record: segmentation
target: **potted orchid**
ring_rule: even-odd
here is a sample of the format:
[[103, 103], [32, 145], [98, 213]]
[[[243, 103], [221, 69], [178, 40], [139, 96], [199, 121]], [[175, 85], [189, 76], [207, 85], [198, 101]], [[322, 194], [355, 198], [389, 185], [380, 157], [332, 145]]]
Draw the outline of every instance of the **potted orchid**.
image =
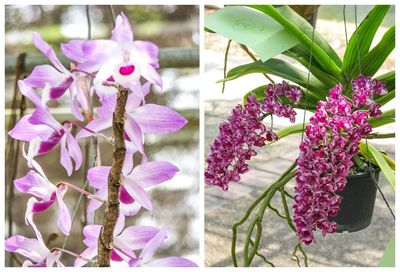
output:
[[[179, 171], [178, 167], [166, 161], [149, 161], [144, 148], [144, 138], [146, 134], [170, 134], [178, 131], [187, 124], [187, 120], [175, 111], [165, 106], [145, 102], [152, 85], [162, 88], [162, 80], [156, 69], [159, 68], [158, 57], [158, 47], [151, 42], [134, 40], [130, 22], [123, 12], [115, 18], [115, 26], [110, 39], [96, 40], [72, 40], [61, 45], [62, 53], [73, 62], [70, 69], [63, 66], [52, 48], [38, 33], [34, 33], [32, 39], [35, 46], [50, 61], [51, 65], [40, 65], [35, 67], [28, 77], [18, 82], [19, 90], [35, 107], [34, 113], [23, 116], [8, 134], [12, 138], [22, 142], [22, 153], [30, 170], [22, 177], [17, 178], [13, 183], [17, 190], [31, 196], [26, 205], [25, 221], [35, 232], [36, 238], [15, 235], [7, 238], [5, 242], [6, 251], [24, 256], [23, 266], [40, 267], [64, 266], [63, 255], [67, 254], [75, 259], [74, 265], [78, 267], [86, 265], [109, 266], [111, 262], [123, 262], [130, 266], [197, 266], [194, 262], [187, 259], [173, 256], [154, 260], [153, 255], [165, 242], [168, 236], [167, 228], [148, 225], [125, 225], [125, 218], [137, 215], [143, 209], [153, 214], [156, 213], [147, 189], [172, 179]], [[35, 214], [44, 213], [52, 207], [56, 210], [56, 217], [48, 220], [56, 220], [60, 233], [67, 236], [71, 233], [72, 223], [70, 211], [64, 200], [65, 194], [74, 189], [88, 199], [87, 213], [92, 214], [104, 205], [103, 221], [98, 224], [87, 224], [83, 229], [84, 242], [86, 249], [82, 252], [74, 252], [63, 247], [52, 248], [48, 246], [35, 222]], [[62, 164], [69, 176], [83, 165], [82, 151], [78, 141], [85, 137], [90, 137], [94, 140], [101, 139], [107, 142], [112, 149], [112, 165], [102, 165], [99, 159], [95, 160], [95, 165], [87, 171], [87, 179], [90, 189], [62, 181], [50, 180], [41, 166], [35, 158], [56, 149], [60, 149], [60, 160], [52, 163]], [[60, 122], [54, 118], [49, 104], [63, 96], [71, 98], [69, 103], [74, 119]], [[94, 113], [91, 103], [96, 95], [101, 104]], [[112, 137], [102, 133], [106, 128], [112, 128]], [[141, 156], [141, 163], [135, 165], [134, 154]]]
[[[393, 138], [395, 133], [381, 134], [372, 130], [395, 121], [395, 109], [382, 111], [381, 107], [395, 98], [395, 71], [376, 75], [395, 46], [395, 25], [389, 28], [377, 45], [371, 48], [371, 44], [382, 21], [390, 6], [375, 6], [358, 26], [356, 17], [356, 30], [348, 41], [343, 59], [315, 29], [315, 20], [312, 25], [288, 6], [228, 6], [209, 15], [206, 19], [206, 30], [218, 33], [230, 39], [227, 50], [231, 41], [237, 41], [240, 46], [255, 61], [230, 69], [219, 82], [224, 83], [252, 73], [264, 74], [269, 83], [249, 91], [245, 96], [243, 103], [236, 106], [227, 121], [220, 124], [219, 134], [212, 144], [210, 153], [206, 161], [205, 180], [206, 184], [220, 187], [227, 192], [229, 182], [239, 182], [242, 174], [250, 171], [249, 160], [258, 154], [262, 155], [263, 150], [280, 139], [296, 133], [301, 134], [298, 157], [287, 170], [256, 199], [238, 222], [233, 225], [231, 250], [233, 266], [240, 265], [237, 255], [237, 238], [240, 227], [246, 224], [245, 240], [243, 246], [243, 266], [250, 266], [256, 256], [263, 258], [266, 264], [274, 265], [259, 253], [260, 241], [263, 234], [262, 223], [268, 209], [281, 216], [298, 238], [293, 254], [300, 267], [299, 252], [304, 256], [304, 266], [308, 265], [304, 246], [315, 243], [314, 233], [320, 230], [323, 236], [337, 232], [361, 230], [370, 224], [378, 185], [379, 173], [383, 174], [394, 191], [395, 185], [394, 175], [395, 165], [392, 159], [369, 143], [367, 139], [380, 138]], [[287, 127], [280, 131], [274, 131], [272, 123], [274, 117], [288, 118], [292, 123], [299, 117], [304, 122]], [[278, 192], [285, 213], [277, 210], [271, 206], [271, 201]], [[302, 65], [306, 72], [275, 56], [281, 54]], [[290, 192], [285, 186], [290, 182], [295, 182], [294, 191]], [[275, 82], [270, 75], [285, 79], [280, 83]], [[294, 202], [291, 208], [288, 204], [288, 197]], [[306, 121], [306, 111], [312, 114]], [[265, 123], [271, 118], [270, 127]], [[260, 60], [251, 52], [258, 53]]]

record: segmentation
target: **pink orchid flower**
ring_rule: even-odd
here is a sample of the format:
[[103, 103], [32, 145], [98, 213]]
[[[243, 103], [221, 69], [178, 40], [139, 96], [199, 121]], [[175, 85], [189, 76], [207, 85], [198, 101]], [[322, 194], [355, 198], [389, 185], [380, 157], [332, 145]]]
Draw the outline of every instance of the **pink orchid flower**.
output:
[[156, 70], [159, 67], [158, 62], [158, 48], [155, 44], [145, 41], [134, 41], [132, 29], [127, 17], [122, 13], [117, 16], [114, 28], [110, 40], [72, 40], [65, 44], [61, 45], [63, 53], [69, 58], [79, 63], [78, 68], [90, 72], [98, 71], [94, 82], [94, 86], [101, 87], [103, 81], [114, 81], [126, 88], [139, 82], [141, 76], [153, 84], [162, 87], [161, 79]]
[[[16, 235], [6, 239], [5, 243], [5, 247], [6, 251], [20, 254], [29, 259], [25, 261], [22, 266], [25, 267], [52, 267], [56, 263], [58, 267], [65, 267], [60, 261], [61, 252], [57, 250], [49, 250], [44, 242], [41, 234], [36, 226], [33, 221], [32, 214], [25, 219], [30, 223], [33, 228], [36, 234], [36, 239], [32, 238], [27, 238], [20, 235]], [[30, 200], [27, 205], [30, 206]]]
[[[32, 88], [26, 85], [23, 81], [19, 81], [19, 84], [21, 92], [36, 105], [35, 111], [31, 114], [26, 115], [20, 119], [16, 125], [8, 134], [11, 137], [18, 140], [29, 142], [28, 161], [28, 165], [35, 156], [45, 154], [60, 144], [61, 149], [60, 156], [60, 161], [70, 177], [73, 170], [72, 159], [75, 163], [75, 170], [79, 169], [82, 163], [82, 154], [79, 145], [70, 132], [72, 127], [70, 123], [60, 124], [51, 114], [48, 107], [44, 104], [42, 99], [34, 92]], [[49, 89], [49, 85], [47, 83], [44, 89]]]
[[[57, 223], [60, 229], [65, 235], [69, 235], [71, 228], [71, 221], [70, 214], [66, 205], [63, 200], [63, 198], [68, 188], [62, 184], [60, 186], [56, 186], [49, 181], [40, 165], [34, 160], [30, 162], [36, 171], [30, 170], [27, 175], [18, 179], [14, 180], [14, 185], [18, 191], [32, 195], [33, 197], [29, 199], [25, 216], [25, 219], [28, 224], [33, 221], [28, 219], [33, 216], [33, 214], [42, 212], [46, 210], [50, 207], [57, 201], [58, 214]], [[27, 158], [24, 149], [22, 154]]]
[[84, 119], [80, 108], [81, 108], [87, 112], [89, 108], [87, 99], [79, 84], [77, 76], [66, 69], [59, 60], [51, 46], [43, 40], [39, 34], [35, 32], [32, 36], [32, 39], [37, 49], [38, 49], [49, 59], [53, 66], [47, 65], [39, 65], [34, 68], [32, 72], [27, 78], [23, 80], [24, 84], [32, 88], [44, 88], [47, 83], [51, 86], [45, 97], [54, 100], [60, 98], [68, 89], [71, 99], [71, 110], [75, 117], [81, 121]]
[[[177, 167], [170, 163], [162, 161], [145, 162], [137, 166], [132, 170], [126, 163], [122, 172], [122, 185], [120, 191], [121, 212], [126, 216], [134, 216], [140, 209], [142, 207], [152, 212], [153, 208], [150, 198], [145, 189], [159, 184], [172, 179], [179, 170]], [[107, 199], [107, 187], [108, 177], [111, 167], [103, 166], [99, 166], [89, 169], [87, 177], [90, 185], [98, 190], [94, 195], [100, 199]], [[88, 206], [88, 213], [92, 213], [102, 205], [100, 201], [91, 200]]]

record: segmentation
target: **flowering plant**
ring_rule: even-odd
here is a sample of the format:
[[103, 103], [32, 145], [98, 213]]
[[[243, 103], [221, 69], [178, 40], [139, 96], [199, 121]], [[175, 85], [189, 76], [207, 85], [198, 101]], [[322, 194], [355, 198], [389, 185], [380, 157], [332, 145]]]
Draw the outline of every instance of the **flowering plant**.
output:
[[[35, 111], [22, 117], [8, 135], [16, 140], [23, 141], [22, 153], [30, 170], [26, 175], [14, 181], [15, 189], [32, 196], [28, 201], [24, 221], [31, 226], [36, 234], [36, 238], [28, 238], [17, 234], [5, 240], [5, 249], [9, 252], [17, 253], [27, 258], [22, 266], [63, 266], [62, 254], [72, 255], [75, 259], [75, 266], [82, 266], [88, 263], [93, 263], [99, 266], [110, 266], [110, 261], [123, 262], [130, 266], [197, 266], [191, 260], [178, 257], [170, 257], [153, 260], [154, 252], [164, 244], [168, 236], [167, 229], [143, 225], [125, 226], [125, 217], [134, 216], [143, 208], [154, 213], [152, 201], [145, 189], [156, 186], [171, 179], [180, 171], [178, 167], [166, 161], [149, 161], [144, 150], [144, 135], [149, 134], [169, 134], [179, 130], [188, 123], [185, 118], [173, 110], [165, 106], [146, 103], [146, 96], [150, 91], [150, 86], [155, 85], [162, 88], [162, 80], [156, 70], [159, 66], [158, 61], [158, 47], [151, 42], [134, 40], [131, 26], [126, 16], [122, 12], [116, 19], [111, 38], [107, 40], [73, 40], [61, 45], [62, 53], [76, 63], [68, 69], [62, 65], [51, 46], [44, 41], [38, 33], [34, 33], [32, 38], [35, 45], [49, 60], [52, 65], [37, 65], [28, 77], [18, 82], [20, 92], [35, 105]], [[57, 223], [60, 231], [67, 236], [71, 233], [72, 222], [68, 207], [63, 198], [70, 190], [76, 190], [89, 199], [87, 211], [90, 214], [105, 204], [104, 219], [102, 225], [86, 225], [83, 230], [84, 243], [87, 247], [82, 253], [70, 251], [64, 248], [48, 248], [34, 220], [35, 214], [45, 212], [54, 205], [57, 211]], [[78, 143], [81, 138], [90, 137], [106, 139], [113, 147], [113, 161], [111, 166], [103, 166], [99, 160], [87, 173], [87, 179], [90, 186], [94, 188], [95, 194], [67, 182], [51, 181], [35, 158], [60, 147], [60, 162], [69, 176], [82, 166], [82, 152]], [[76, 119], [59, 122], [52, 115], [49, 101], [58, 99], [63, 96], [69, 96], [71, 111]], [[97, 96], [101, 104], [95, 116], [90, 106], [93, 96]], [[105, 136], [102, 131], [110, 127], [114, 130], [112, 137]], [[141, 154], [141, 163], [135, 166], [133, 158], [136, 153]], [[74, 136], [73, 127], [79, 128], [79, 132]]]
[[[236, 106], [227, 121], [220, 124], [218, 136], [212, 144], [205, 173], [205, 183], [227, 190], [229, 182], [239, 182], [241, 175], [249, 171], [248, 161], [259, 152], [259, 147], [271, 144], [289, 135], [301, 132], [302, 138], [299, 147], [299, 156], [277, 181], [268, 186], [264, 193], [254, 201], [240, 221], [232, 226], [232, 258], [234, 266], [238, 266], [236, 250], [238, 229], [249, 220], [243, 250], [243, 266], [250, 266], [255, 256], [260, 256], [268, 265], [274, 265], [259, 253], [263, 217], [268, 207], [283, 219], [298, 237], [293, 254], [300, 267], [299, 251], [303, 254], [305, 267], [308, 259], [303, 246], [315, 242], [314, 232], [320, 229], [323, 235], [336, 232], [337, 224], [334, 219], [340, 211], [341, 193], [345, 188], [348, 176], [352, 173], [369, 172], [370, 176], [375, 169], [380, 169], [394, 190], [394, 164], [392, 159], [366, 142], [366, 138], [393, 138], [395, 133], [383, 134], [372, 131], [376, 128], [395, 121], [394, 108], [383, 112], [380, 108], [395, 97], [395, 72], [393, 71], [374, 77], [394, 48], [395, 26], [390, 27], [376, 46], [370, 49], [371, 43], [390, 6], [375, 6], [356, 29], [348, 42], [343, 60], [321, 35], [315, 31], [315, 21], [313, 26], [288, 6], [264, 6], [230, 7], [233, 12], [271, 19], [282, 28], [282, 33], [274, 40], [270, 39], [271, 47], [286, 48], [284, 33], [295, 38], [296, 43], [280, 53], [305, 66], [307, 73], [278, 58], [258, 60], [243, 43], [247, 42], [239, 34], [224, 33], [233, 41], [237, 40], [244, 51], [252, 57], [254, 61], [231, 69], [220, 82], [224, 83], [252, 73], [263, 73], [271, 82], [248, 92], [245, 96], [243, 105]], [[304, 111], [303, 124], [295, 124], [277, 132], [267, 129], [263, 121], [268, 116], [286, 117], [293, 123], [297, 116], [294, 108]], [[233, 27], [253, 34], [245, 33], [250, 37], [258, 37], [258, 31], [268, 31], [256, 24], [260, 22], [249, 18], [235, 21]], [[284, 211], [283, 215], [271, 205], [271, 200], [279, 190]], [[291, 179], [295, 179], [294, 193], [290, 192], [284, 187]], [[268, 75], [274, 75], [291, 82], [275, 83]], [[287, 200], [288, 196], [293, 202], [292, 216]], [[305, 111], [311, 112], [312, 116], [306, 124]], [[220, 30], [216, 25], [215, 15], [210, 25]], [[261, 48], [257, 45], [253, 48], [258, 54]], [[250, 49], [253, 43], [248, 42]]]

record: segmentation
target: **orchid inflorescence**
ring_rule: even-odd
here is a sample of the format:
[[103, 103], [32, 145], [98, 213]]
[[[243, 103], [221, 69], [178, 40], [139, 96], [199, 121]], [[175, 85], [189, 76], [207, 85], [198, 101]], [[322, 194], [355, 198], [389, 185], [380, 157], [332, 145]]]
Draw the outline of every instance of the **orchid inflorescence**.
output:
[[[168, 134], [178, 131], [187, 123], [186, 119], [168, 107], [145, 103], [145, 98], [152, 84], [162, 88], [162, 81], [156, 70], [159, 66], [158, 61], [158, 48], [155, 44], [145, 41], [134, 41], [131, 26], [126, 16], [122, 12], [116, 19], [115, 27], [109, 40], [73, 40], [61, 45], [63, 54], [78, 64], [69, 70], [62, 65], [52, 48], [37, 33], [33, 33], [33, 43], [49, 60], [53, 66], [47, 65], [36, 66], [28, 77], [18, 82], [20, 92], [35, 105], [34, 113], [23, 116], [9, 134], [12, 138], [29, 143], [28, 153], [23, 143], [22, 153], [30, 170], [25, 176], [15, 180], [14, 185], [19, 191], [33, 196], [28, 200], [25, 218], [26, 223], [32, 226], [36, 234], [36, 239], [15, 235], [6, 240], [6, 250], [20, 254], [28, 258], [22, 265], [27, 266], [64, 266], [60, 259], [62, 253], [67, 253], [76, 257], [75, 266], [82, 266], [89, 262], [95, 262], [101, 225], [88, 225], [83, 228], [84, 243], [88, 248], [80, 254], [58, 248], [48, 249], [34, 221], [34, 215], [45, 211], [56, 205], [58, 217], [57, 223], [62, 233], [66, 235], [70, 234], [72, 222], [70, 214], [63, 199], [69, 188], [76, 190], [90, 199], [87, 211], [90, 215], [107, 201], [107, 180], [111, 167], [98, 165], [90, 169], [87, 174], [88, 184], [97, 190], [93, 194], [75, 185], [64, 182], [55, 184], [48, 179], [35, 157], [49, 152], [60, 146], [60, 162], [69, 176], [82, 165], [82, 153], [78, 142], [81, 138], [100, 135], [108, 139], [100, 132], [112, 126], [113, 116], [120, 87], [130, 90], [126, 105], [126, 119], [124, 129], [126, 152], [122, 173], [120, 194], [121, 212], [115, 228], [111, 254], [111, 260], [118, 262], [124, 261], [131, 266], [197, 266], [192, 261], [177, 257], [169, 257], [156, 260], [151, 260], [155, 252], [167, 239], [167, 229], [138, 225], [125, 227], [125, 216], [135, 216], [142, 207], [153, 213], [152, 201], [145, 189], [172, 179], [179, 169], [171, 163], [163, 161], [148, 161], [143, 145], [145, 134]], [[47, 103], [69, 94], [72, 115], [78, 120], [70, 120], [60, 123], [54, 118]], [[101, 104], [97, 111], [95, 119], [89, 107], [90, 97], [96, 94]], [[142, 162], [134, 167], [133, 156], [138, 152], [142, 154]], [[93, 85], [88, 88], [87, 77], [93, 78]], [[78, 127], [79, 131], [74, 137], [72, 127]], [[86, 114], [88, 123], [84, 124]]]
[[353, 100], [349, 101], [342, 93], [343, 89], [340, 84], [330, 89], [329, 96], [326, 101], [320, 101], [314, 114], [310, 119], [310, 124], [306, 126], [304, 139], [300, 145], [300, 154], [297, 160], [296, 182], [294, 198], [295, 199], [293, 220], [296, 226], [297, 234], [303, 244], [309, 244], [315, 241], [313, 233], [317, 228], [321, 229], [323, 237], [328, 233], [333, 233], [336, 228], [336, 222], [330, 220], [338, 214], [342, 197], [336, 194], [344, 189], [350, 169], [354, 165], [353, 156], [359, 153], [359, 144], [362, 138], [367, 136], [372, 132], [372, 127], [368, 121], [368, 117], [377, 117], [381, 115], [380, 104], [375, 102], [373, 96], [386, 94], [385, 83], [360, 75], [357, 79], [352, 81]]
[[294, 123], [296, 113], [290, 104], [283, 105], [279, 98], [284, 96], [290, 99], [295, 104], [299, 104], [302, 96], [302, 92], [298, 86], [290, 85], [284, 81], [279, 84], [269, 84], [264, 91], [266, 97], [262, 100], [263, 103], [259, 102], [254, 94], [248, 96], [243, 107], [239, 104], [233, 109], [231, 115], [226, 122], [221, 123], [219, 129], [219, 134], [211, 146], [211, 153], [207, 159], [208, 166], [205, 173], [205, 183], [218, 186], [224, 190], [228, 190], [228, 183], [232, 181], [236, 182], [240, 180], [240, 175], [248, 172], [249, 168], [247, 161], [257, 154], [256, 148], [264, 146], [267, 141], [269, 142], [278, 140], [277, 134], [270, 129], [267, 129], [263, 122], [263, 118], [267, 115], [274, 115], [287, 118]]

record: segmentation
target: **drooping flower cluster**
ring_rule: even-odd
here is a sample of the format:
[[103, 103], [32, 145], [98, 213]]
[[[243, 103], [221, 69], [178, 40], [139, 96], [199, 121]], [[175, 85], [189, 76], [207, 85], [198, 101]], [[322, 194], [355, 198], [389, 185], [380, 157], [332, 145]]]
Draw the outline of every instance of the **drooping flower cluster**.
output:
[[211, 153], [207, 159], [208, 167], [205, 172], [205, 182], [210, 185], [215, 185], [220, 187], [224, 190], [228, 190], [228, 183], [232, 181], [236, 182], [240, 180], [240, 175], [246, 173], [249, 169], [247, 162], [253, 156], [257, 155], [256, 149], [265, 145], [265, 141], [274, 141], [278, 139], [277, 135], [271, 130], [266, 128], [263, 122], [263, 116], [272, 114], [281, 117], [289, 118], [291, 122], [294, 122], [296, 113], [290, 104], [283, 105], [280, 101], [280, 96], [285, 96], [290, 99], [297, 105], [300, 101], [302, 95], [300, 87], [290, 85], [284, 81], [280, 84], [269, 84], [265, 91], [265, 97], [262, 104], [259, 102], [254, 94], [247, 97], [244, 106], [238, 105], [233, 109], [231, 115], [226, 122], [221, 123], [219, 129], [219, 134], [211, 146]]
[[314, 240], [314, 231], [320, 228], [324, 237], [328, 233], [334, 233], [337, 224], [329, 219], [338, 215], [341, 198], [337, 193], [343, 190], [346, 184], [346, 178], [353, 163], [353, 156], [359, 152], [359, 141], [373, 130], [368, 121], [369, 116], [379, 116], [382, 112], [375, 110], [381, 106], [373, 101], [373, 94], [382, 95], [386, 93], [385, 84], [376, 80], [372, 80], [361, 75], [357, 80], [352, 81], [353, 99], [351, 103], [342, 93], [342, 86], [338, 85], [331, 89], [326, 102], [320, 101], [314, 114], [310, 119], [310, 124], [306, 127], [304, 140], [300, 145], [300, 154], [297, 160], [296, 183], [295, 189], [294, 220], [300, 241], [305, 244], [311, 244]]
[[[63, 234], [69, 235], [72, 224], [68, 208], [63, 199], [68, 189], [75, 189], [90, 199], [87, 209], [91, 214], [107, 201], [107, 180], [111, 167], [98, 165], [90, 169], [87, 176], [90, 186], [96, 189], [96, 193], [92, 194], [75, 185], [65, 182], [54, 184], [48, 179], [35, 157], [47, 153], [60, 146], [60, 162], [70, 176], [74, 170], [78, 170], [82, 163], [82, 154], [78, 142], [82, 137], [93, 136], [103, 136], [100, 132], [112, 126], [112, 117], [115, 110], [119, 86], [130, 90], [126, 105], [125, 139], [126, 155], [123, 167], [120, 193], [121, 211], [115, 232], [111, 259], [118, 262], [124, 261], [131, 266], [197, 266], [185, 258], [171, 257], [152, 261], [155, 250], [162, 245], [167, 237], [166, 229], [138, 225], [125, 227], [125, 216], [135, 216], [142, 207], [153, 212], [153, 206], [149, 195], [145, 189], [172, 179], [180, 169], [170, 163], [161, 161], [148, 161], [143, 146], [145, 134], [168, 134], [178, 131], [187, 123], [186, 119], [168, 107], [145, 103], [145, 98], [152, 84], [162, 88], [161, 76], [157, 73], [158, 63], [158, 49], [155, 44], [144, 41], [134, 41], [131, 26], [126, 16], [122, 13], [116, 19], [115, 27], [110, 40], [72, 40], [61, 46], [64, 55], [77, 63], [71, 70], [67, 70], [58, 59], [52, 48], [36, 32], [33, 36], [34, 44], [50, 61], [53, 65], [41, 65], [34, 68], [30, 76], [18, 83], [21, 93], [33, 103], [36, 108], [33, 113], [23, 117], [9, 133], [9, 137], [29, 143], [28, 153], [24, 143], [22, 152], [30, 170], [25, 176], [15, 180], [14, 184], [19, 191], [32, 195], [28, 202], [25, 217], [26, 223], [32, 226], [35, 231], [37, 239], [31, 239], [17, 235], [6, 239], [6, 251], [19, 253], [31, 260], [24, 261], [24, 266], [63, 266], [59, 258], [63, 252], [76, 257], [75, 266], [83, 266], [97, 256], [97, 244], [101, 226], [89, 225], [84, 228], [85, 244], [88, 248], [81, 254], [57, 248], [51, 249], [47, 248], [33, 219], [35, 214], [43, 212], [55, 205], [58, 216], [57, 223]], [[60, 124], [53, 116], [46, 102], [61, 98], [66, 93], [70, 94], [72, 114], [79, 120], [66, 120]], [[89, 108], [89, 97], [94, 95], [92, 88], [98, 97], [101, 104], [95, 118]], [[142, 163], [135, 166], [132, 159], [136, 152], [142, 153]], [[87, 76], [94, 78], [92, 87], [87, 85]], [[80, 130], [74, 137], [72, 129], [74, 125]], [[137, 250], [141, 250], [140, 255], [136, 257]], [[80, 123], [86, 119], [88, 124]]]

